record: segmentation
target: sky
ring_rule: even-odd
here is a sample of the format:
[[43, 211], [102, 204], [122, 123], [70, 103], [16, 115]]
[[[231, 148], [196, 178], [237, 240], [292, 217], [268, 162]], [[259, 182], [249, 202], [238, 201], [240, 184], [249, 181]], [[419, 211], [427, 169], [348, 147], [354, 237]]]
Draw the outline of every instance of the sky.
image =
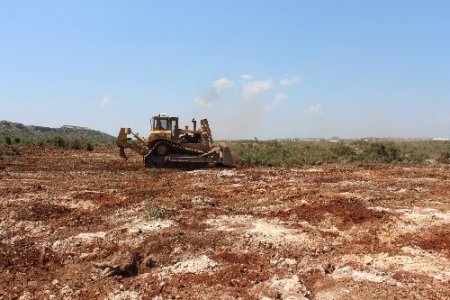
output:
[[369, 1], [335, 0], [255, 1], [122, 1], [45, 1], [0, 0], [0, 119], [32, 125], [59, 127], [66, 124], [84, 126], [116, 135], [121, 127], [129, 127], [143, 135], [148, 135], [150, 117], [164, 112], [179, 117], [182, 125], [189, 125], [192, 118], [208, 118], [215, 139], [254, 139], [329, 137], [353, 138], [374, 137], [450, 137], [450, 1], [426, 0]]

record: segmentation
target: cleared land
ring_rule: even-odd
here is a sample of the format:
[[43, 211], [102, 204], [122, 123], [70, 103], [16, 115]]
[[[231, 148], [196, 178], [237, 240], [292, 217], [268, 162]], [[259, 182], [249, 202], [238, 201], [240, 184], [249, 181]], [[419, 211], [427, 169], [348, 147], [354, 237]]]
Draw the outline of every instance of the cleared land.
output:
[[111, 151], [78, 152], [57, 150], [43, 147], [0, 162], [0, 299], [18, 298], [91, 299], [95, 298], [126, 299], [236, 299], [369, 299], [450, 299], [450, 167], [446, 165], [364, 165], [350, 164], [295, 167], [269, 167], [196, 170], [192, 171], [144, 169], [140, 158], [135, 156], [126, 162]]

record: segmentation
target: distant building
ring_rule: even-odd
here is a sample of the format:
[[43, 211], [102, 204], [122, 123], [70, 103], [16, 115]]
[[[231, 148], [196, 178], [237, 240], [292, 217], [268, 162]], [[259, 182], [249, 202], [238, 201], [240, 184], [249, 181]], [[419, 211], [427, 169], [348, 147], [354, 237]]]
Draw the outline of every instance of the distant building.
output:
[[332, 137], [327, 140], [330, 142], [335, 143], [340, 142], [340, 138], [338, 137]]
[[88, 129], [90, 128], [86, 127], [71, 125], [64, 125], [60, 128], [65, 129], [70, 129], [85, 130], [90, 130]]

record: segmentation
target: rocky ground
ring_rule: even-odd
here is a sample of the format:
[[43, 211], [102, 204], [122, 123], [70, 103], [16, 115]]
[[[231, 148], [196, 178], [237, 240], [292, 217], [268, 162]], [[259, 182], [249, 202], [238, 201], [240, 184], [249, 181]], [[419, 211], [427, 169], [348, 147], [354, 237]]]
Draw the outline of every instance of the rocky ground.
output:
[[206, 169], [189, 171], [144, 169], [138, 156], [124, 162], [115, 152], [63, 152], [44, 148], [32, 150], [21, 150], [21, 155], [0, 162], [0, 299], [310, 299], [450, 299], [450, 167], [443, 165], [415, 166], [385, 165], [330, 165], [289, 168], [268, 168]]

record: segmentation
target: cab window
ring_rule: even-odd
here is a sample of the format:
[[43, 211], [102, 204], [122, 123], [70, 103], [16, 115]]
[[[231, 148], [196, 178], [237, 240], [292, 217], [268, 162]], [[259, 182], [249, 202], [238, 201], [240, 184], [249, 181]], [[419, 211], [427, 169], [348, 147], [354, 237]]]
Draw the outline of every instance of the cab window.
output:
[[168, 121], [167, 119], [163, 119], [161, 120], [160, 121], [160, 126], [161, 130], [167, 130], [169, 129], [168, 125]]
[[178, 120], [174, 119], [172, 121], [172, 137], [174, 138], [178, 138]]
[[169, 123], [167, 119], [154, 119], [153, 125], [153, 129], [156, 130], [169, 130]]

